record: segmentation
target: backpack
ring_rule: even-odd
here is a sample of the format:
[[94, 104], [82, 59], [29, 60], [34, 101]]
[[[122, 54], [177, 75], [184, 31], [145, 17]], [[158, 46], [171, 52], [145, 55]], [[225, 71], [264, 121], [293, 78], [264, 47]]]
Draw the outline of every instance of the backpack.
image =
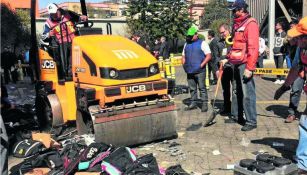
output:
[[68, 162], [66, 162], [66, 167], [64, 164], [65, 169], [65, 173], [63, 174], [68, 175], [73, 173], [77, 170], [77, 166], [79, 170], [87, 170], [89, 167], [92, 159], [96, 157], [100, 152], [106, 151], [111, 147], [107, 145], [102, 143], [92, 143], [87, 147], [85, 146], [75, 147], [76, 149], [75, 153], [72, 154], [76, 156], [72, 156], [74, 157], [67, 156], [66, 160], [71, 160]]
[[[51, 166], [50, 160], [53, 159], [48, 157], [54, 155], [58, 154], [58, 152], [54, 150], [46, 150], [42, 152], [39, 153], [41, 154], [36, 154], [32, 156], [26, 158], [20, 163], [12, 167], [9, 174], [14, 175], [22, 175], [26, 173], [35, 168], [44, 167], [48, 167], [52, 169], [52, 164]], [[58, 160], [54, 160], [52, 161], [56, 161]], [[60, 162], [59, 164], [61, 164]], [[54, 165], [53, 167], [55, 167]]]
[[190, 175], [180, 166], [182, 165], [174, 165], [176, 166], [172, 166], [168, 168], [167, 169], [165, 175]]
[[116, 149], [111, 153], [111, 154], [102, 161], [101, 165], [101, 169], [106, 172], [110, 175], [120, 175], [127, 170], [127, 168], [133, 165], [133, 164], [136, 160], [136, 155], [134, 151], [127, 147], [120, 147]]
[[36, 154], [45, 149], [47, 148], [41, 142], [32, 140], [33, 139], [26, 139], [16, 143], [13, 147], [13, 153], [14, 157], [21, 158], [25, 158]]
[[[102, 143], [92, 143], [84, 150], [81, 157], [80, 156], [80, 161], [78, 165], [78, 170], [86, 170], [91, 167], [93, 167], [97, 164], [99, 160], [102, 161], [102, 159], [103, 159], [108, 156], [110, 152], [107, 150], [110, 150], [110, 146], [107, 145]], [[100, 157], [97, 157], [98, 156]], [[94, 161], [96, 162], [93, 162]]]
[[160, 175], [160, 173], [158, 165], [156, 159], [153, 155], [154, 154], [148, 154], [146, 155], [141, 157], [136, 160], [132, 165], [128, 167], [124, 174], [125, 175], [145, 175], [143, 174], [150, 175]]

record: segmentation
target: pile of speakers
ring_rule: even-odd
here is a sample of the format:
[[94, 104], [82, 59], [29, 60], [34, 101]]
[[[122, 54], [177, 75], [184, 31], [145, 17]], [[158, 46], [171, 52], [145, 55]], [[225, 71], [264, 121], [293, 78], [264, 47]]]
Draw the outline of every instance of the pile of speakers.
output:
[[235, 175], [296, 175], [298, 170], [298, 169], [297, 165], [291, 162], [291, 160], [284, 158], [275, 156], [268, 154], [260, 154], [256, 156], [256, 160], [252, 159], [244, 159], [240, 161], [238, 165], [235, 165], [234, 172]]

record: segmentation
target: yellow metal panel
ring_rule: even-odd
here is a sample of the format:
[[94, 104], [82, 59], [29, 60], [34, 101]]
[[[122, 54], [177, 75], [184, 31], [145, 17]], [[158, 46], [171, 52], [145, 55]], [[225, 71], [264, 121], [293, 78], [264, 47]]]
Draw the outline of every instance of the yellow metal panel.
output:
[[57, 84], [56, 91], [56, 93], [59, 98], [61, 105], [63, 113], [63, 118], [64, 122], [66, 122], [72, 120], [76, 120], [76, 109], [77, 111], [76, 103], [75, 86], [74, 82], [65, 82], [65, 84], [63, 85]]
[[58, 80], [57, 70], [56, 63], [50, 55], [45, 51], [41, 49], [39, 49], [39, 59], [40, 65], [39, 69], [41, 70], [40, 79], [42, 81], [50, 81], [57, 82]]

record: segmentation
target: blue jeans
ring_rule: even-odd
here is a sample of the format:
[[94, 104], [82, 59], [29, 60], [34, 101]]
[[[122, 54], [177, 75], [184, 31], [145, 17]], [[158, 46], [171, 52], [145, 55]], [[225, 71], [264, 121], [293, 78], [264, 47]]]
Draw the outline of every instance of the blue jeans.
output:
[[202, 72], [202, 73], [191, 74], [187, 74], [188, 85], [189, 85], [191, 97], [191, 104], [196, 104], [198, 99], [197, 96], [198, 96], [197, 89], [198, 88], [200, 92], [200, 97], [202, 102], [208, 102], [208, 96], [207, 91], [205, 86], [205, 82], [206, 72]]
[[255, 126], [257, 125], [257, 117], [256, 104], [256, 100], [255, 85], [253, 77], [252, 77], [248, 80], [243, 80], [243, 76], [246, 65], [244, 64], [240, 64], [242, 65], [236, 65], [235, 64], [233, 74], [234, 72], [232, 87], [233, 87], [231, 112], [234, 118], [238, 120], [243, 117], [243, 111], [245, 112], [246, 120], [246, 124], [252, 125]]
[[307, 129], [307, 105], [304, 114], [301, 116], [299, 130], [299, 143], [296, 152], [297, 159], [299, 168], [304, 170], [307, 171], [307, 130], [304, 129]]
[[304, 84], [305, 80], [302, 78], [298, 77], [294, 82], [291, 89], [290, 96], [290, 101], [288, 111], [290, 115], [295, 115], [297, 112], [297, 108], [299, 104], [301, 94]]

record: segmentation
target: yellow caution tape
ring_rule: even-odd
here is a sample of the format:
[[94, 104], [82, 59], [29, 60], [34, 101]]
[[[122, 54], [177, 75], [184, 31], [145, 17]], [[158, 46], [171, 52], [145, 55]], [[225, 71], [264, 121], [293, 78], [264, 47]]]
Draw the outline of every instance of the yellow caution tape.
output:
[[261, 75], [288, 75], [289, 71], [289, 69], [285, 69], [269, 68], [257, 68], [254, 72], [254, 74]]

